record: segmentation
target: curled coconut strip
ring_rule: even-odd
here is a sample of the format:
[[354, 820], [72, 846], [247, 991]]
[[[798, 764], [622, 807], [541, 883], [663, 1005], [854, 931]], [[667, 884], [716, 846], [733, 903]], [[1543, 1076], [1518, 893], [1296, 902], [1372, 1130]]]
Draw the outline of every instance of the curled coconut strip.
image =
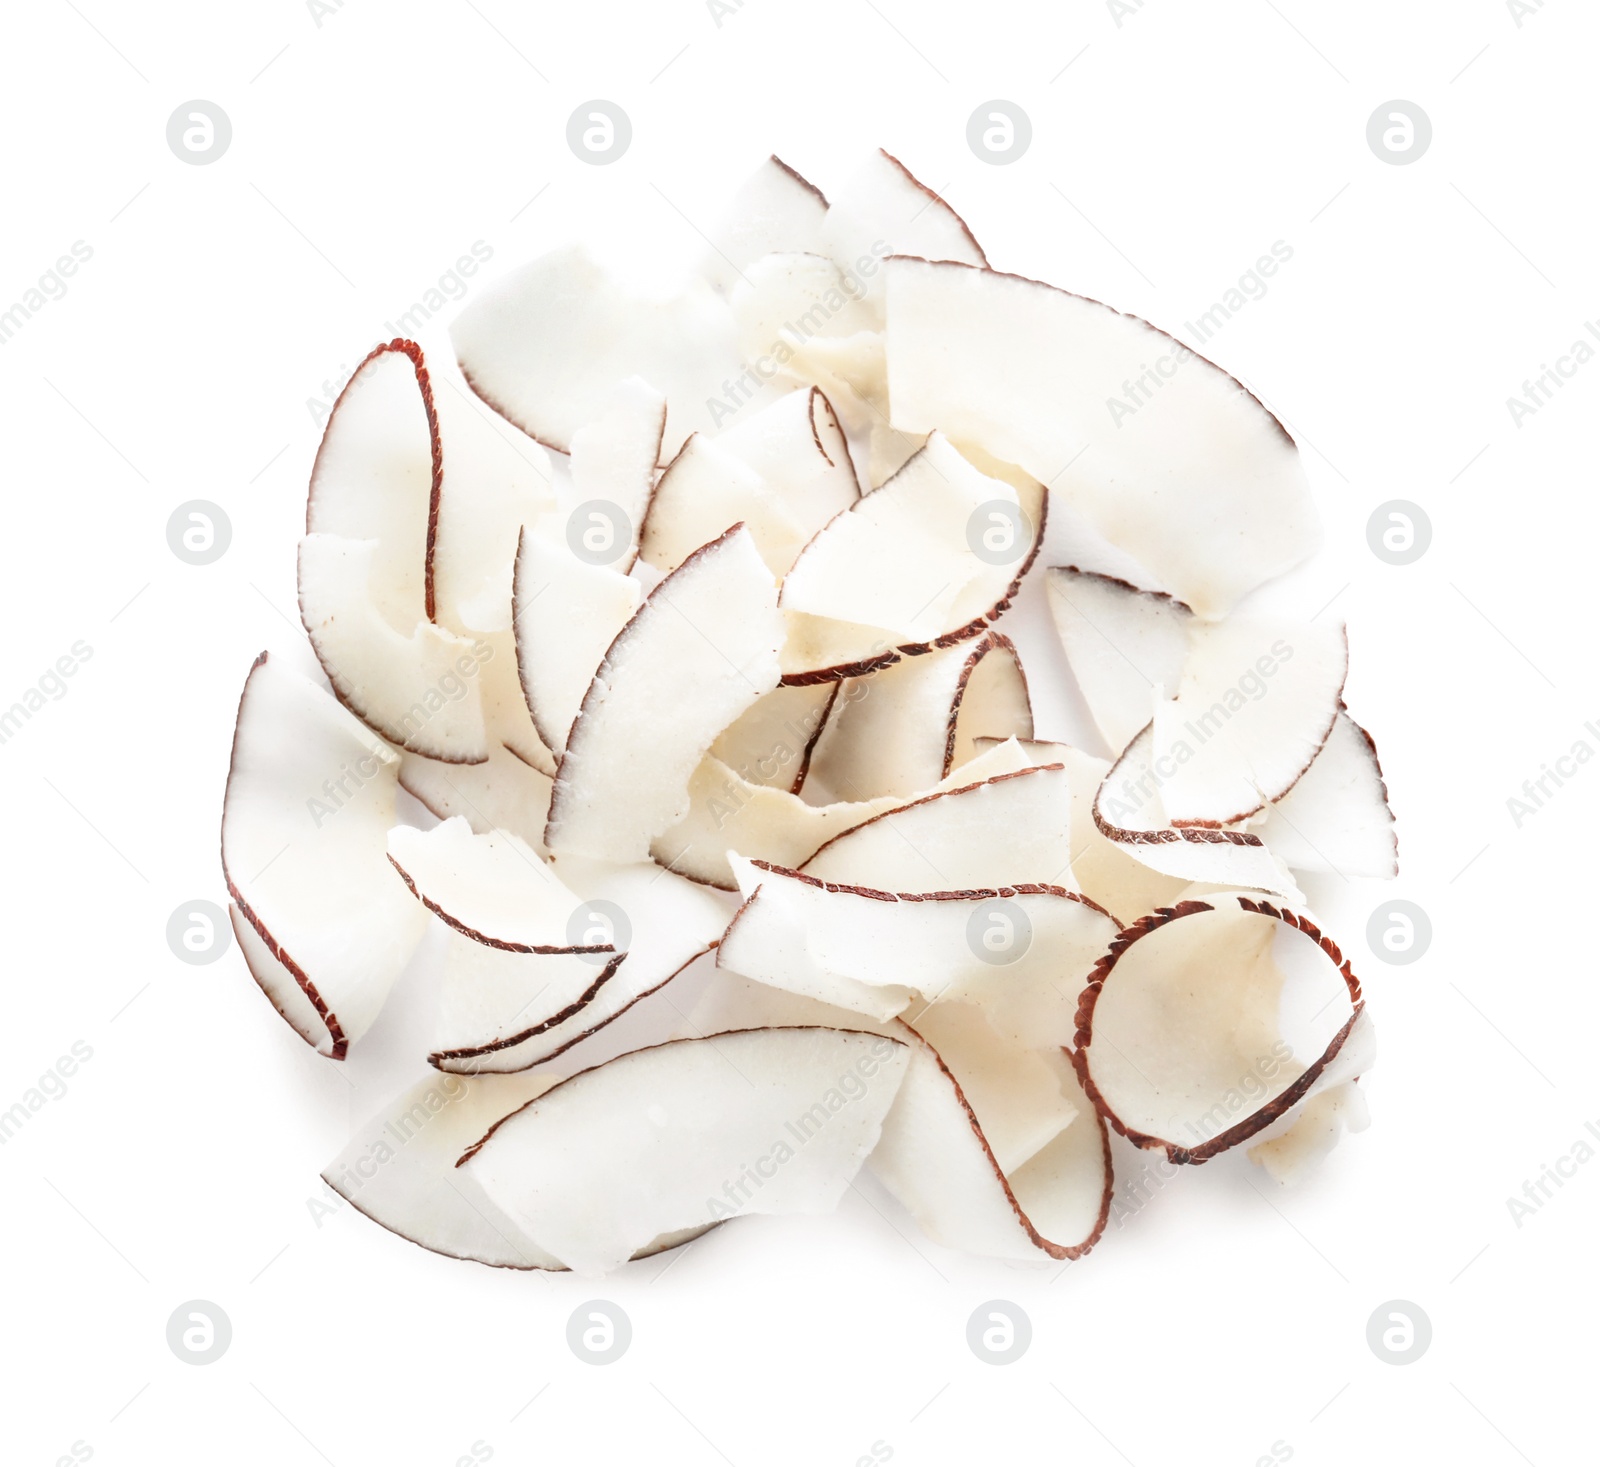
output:
[[[1165, 1150], [1172, 1164], [1200, 1163], [1256, 1135], [1321, 1091], [1354, 1078], [1370, 1066], [1375, 1050], [1359, 982], [1339, 948], [1308, 918], [1248, 896], [1235, 894], [1182, 902], [1141, 918], [1116, 936], [1079, 997], [1073, 1062], [1086, 1094], [1114, 1128], [1140, 1148]], [[1331, 963], [1350, 1005], [1349, 1016], [1308, 1064], [1297, 1060], [1277, 1020], [1284, 977], [1273, 960], [1273, 939], [1284, 928], [1301, 934]]]

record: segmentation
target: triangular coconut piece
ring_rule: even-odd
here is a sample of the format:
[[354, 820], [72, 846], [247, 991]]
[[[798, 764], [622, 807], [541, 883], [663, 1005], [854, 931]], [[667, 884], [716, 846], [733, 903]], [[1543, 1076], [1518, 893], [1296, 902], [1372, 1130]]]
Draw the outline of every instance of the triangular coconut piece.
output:
[[518, 1071], [550, 1059], [612, 1022], [641, 999], [657, 991], [715, 945], [729, 918], [727, 901], [649, 863], [618, 867], [567, 856], [556, 863], [560, 878], [583, 898], [579, 925], [585, 934], [604, 939], [627, 952], [615, 970], [577, 1011], [512, 1043], [465, 1055], [434, 1054], [429, 1061], [441, 1069], [471, 1073]]
[[[1112, 1199], [1112, 1162], [1106, 1125], [1083, 1094], [1070, 1068], [1026, 1048], [1001, 1046], [979, 1074], [969, 1056], [952, 1054], [967, 1076], [961, 1082], [933, 1044], [899, 1020], [890, 1020], [872, 1030], [905, 1042], [912, 1051], [905, 1077], [868, 1166], [911, 1213], [928, 1236], [945, 1246], [992, 1257], [1032, 1261], [1076, 1258], [1087, 1252], [1104, 1230]], [[861, 1025], [864, 1021], [844, 1010], [718, 971], [690, 1016], [690, 1030], [700, 1034], [764, 1024]], [[996, 1115], [993, 1099], [1017, 1099], [1018, 1092], [1001, 1073], [1010, 1058], [1026, 1067], [1045, 1062], [1061, 1078], [1056, 1096], [1031, 1092], [1048, 1105], [1054, 1137], [1007, 1173], [998, 1161], [988, 1135], [1012, 1122], [1026, 1124], [1026, 1110]], [[1075, 1113], [1069, 1124], [1054, 1126], [1064, 1103]]]
[[1104, 940], [1113, 926], [1107, 914], [1075, 893], [1042, 884], [926, 893], [892, 893], [860, 886], [833, 885], [797, 872], [734, 856], [730, 860], [745, 902], [719, 944], [717, 966], [769, 984], [885, 1020], [905, 1012], [915, 992], [927, 1000], [983, 1000], [998, 984], [1013, 990], [1059, 978], [1068, 965], [1062, 957]]
[[804, 686], [781, 686], [766, 694], [719, 735], [708, 756], [731, 768], [744, 782], [798, 794], [808, 771], [813, 750], [840, 689], [839, 683], [827, 683]]
[[563, 546], [526, 527], [519, 538], [515, 570], [513, 606], [514, 641], [521, 689], [530, 717], [544, 746], [560, 755], [603, 656], [638, 608], [642, 589], [638, 581], [608, 566], [588, 564]]
[[[474, 1179], [456, 1167], [462, 1151], [499, 1120], [559, 1083], [561, 1076], [542, 1072], [509, 1076], [466, 1077], [437, 1074], [414, 1085], [371, 1118], [323, 1171], [323, 1181], [356, 1209], [391, 1232], [443, 1256], [507, 1268], [557, 1270], [564, 1267], [491, 1200]], [[705, 1231], [697, 1228], [664, 1236], [634, 1256], [642, 1257], [685, 1242]]]
[[845, 680], [813, 753], [807, 793], [816, 799], [865, 800], [888, 796], [906, 797], [931, 787], [974, 754], [973, 739], [979, 735], [1032, 738], [1033, 723], [1026, 679], [1012, 642], [992, 631], [981, 638], [900, 662], [868, 676]]
[[[730, 852], [766, 860], [783, 867], [798, 868], [830, 839], [904, 803], [896, 796], [815, 806], [788, 791], [746, 780], [715, 756], [704, 758], [691, 781], [689, 815], [653, 843], [652, 855], [663, 867], [695, 881], [731, 891], [737, 886], [729, 860]], [[955, 771], [933, 788], [951, 788], [1014, 770], [1025, 762], [1012, 740]]]
[[782, 601], [784, 609], [883, 629], [899, 643], [930, 644], [962, 627], [1005, 597], [1016, 566], [991, 564], [976, 555], [970, 536], [975, 514], [992, 502], [1016, 509], [1018, 496], [1012, 486], [979, 473], [937, 432], [901, 471], [835, 519], [808, 545], [785, 580]]
[[1247, 592], [1305, 559], [1319, 542], [1316, 516], [1296, 447], [1278, 420], [1235, 379], [1147, 322], [1040, 282], [961, 264], [900, 257], [886, 263], [888, 385], [895, 426], [907, 431], [940, 430], [1020, 466], [1072, 503], [1111, 541], [1148, 567], [1160, 585], [1205, 618], [1225, 616]]
[[575, 1271], [596, 1275], [615, 1267], [665, 1231], [701, 1226], [746, 1213], [826, 1212], [832, 1209], [873, 1147], [906, 1067], [906, 1046], [882, 1036], [830, 1029], [759, 1029], [702, 1040], [679, 1040], [626, 1054], [563, 1082], [495, 1125], [463, 1158], [462, 1167], [522, 1229]]
[[880, 148], [833, 194], [822, 232], [826, 250], [843, 270], [857, 273], [863, 282], [865, 296], [876, 304], [880, 324], [884, 290], [883, 261], [887, 254], [922, 256], [929, 259], [959, 261], [975, 267], [987, 267], [987, 258], [967, 225], [939, 194], [916, 179], [900, 160]]
[[739, 522], [746, 526], [770, 571], [781, 579], [818, 526], [805, 527], [761, 476], [714, 440], [695, 433], [662, 473], [652, 494], [639, 541], [642, 560], [665, 574], [684, 562], [695, 550]]
[[1398, 871], [1397, 842], [1378, 755], [1370, 735], [1342, 710], [1321, 750], [1306, 771], [1283, 798], [1272, 805], [1256, 833], [1275, 855], [1294, 870], [1338, 873], [1348, 877], [1394, 878]]
[[[1254, 1136], [1310, 1096], [1367, 1069], [1374, 1054], [1359, 983], [1337, 947], [1307, 918], [1240, 893], [1185, 901], [1140, 919], [1116, 938], [1081, 995], [1074, 1062], [1086, 1092], [1114, 1127], [1140, 1147], [1164, 1149], [1172, 1163], [1201, 1162]], [[1297, 1045], [1284, 1029], [1286, 976], [1281, 963], [1315, 969], [1299, 976], [1312, 1040]]]
[[1150, 719], [1153, 692], [1159, 688], [1169, 697], [1176, 692], [1189, 646], [1187, 627], [1193, 616], [1188, 607], [1161, 592], [1144, 591], [1126, 581], [1066, 567], [1049, 568], [1045, 581], [1050, 609], [1071, 669], [1099, 730], [1111, 750], [1123, 750]]
[[602, 416], [615, 383], [631, 377], [640, 377], [664, 395], [669, 409], [662, 452], [670, 457], [691, 432], [715, 429], [710, 404], [736, 385], [741, 403], [775, 396], [741, 361], [728, 304], [704, 281], [693, 277], [675, 294], [647, 297], [620, 282], [582, 246], [570, 246], [543, 256], [482, 290], [454, 322], [452, 338], [463, 372], [475, 391], [529, 435], [554, 448], [570, 450], [575, 433]]
[[1235, 617], [1223, 623], [1190, 623], [1190, 646], [1174, 697], [1155, 700], [1151, 738], [1153, 767], [1171, 766], [1161, 783], [1160, 796], [1165, 815], [1174, 827], [1222, 828], [1247, 819], [1286, 795], [1320, 752], [1336, 721], [1349, 660], [1344, 627]]
[[627, 544], [616, 544], [616, 560], [602, 563], [625, 575], [632, 567], [660, 459], [667, 412], [666, 398], [642, 379], [633, 376], [619, 383], [602, 400], [598, 416], [573, 433], [570, 451], [570, 514], [580, 516], [575, 531], [596, 554], [612, 549], [610, 538], [620, 534], [615, 518], [586, 508], [597, 503], [616, 507], [626, 527]]
[[689, 813], [689, 779], [719, 733], [779, 682], [777, 655], [783, 636], [775, 585], [748, 532], [737, 526], [697, 552], [655, 588], [607, 651], [571, 731], [553, 790], [546, 844], [551, 851], [622, 862], [649, 858], [651, 842]]
[[713, 233], [703, 267], [709, 281], [722, 292], [728, 293], [741, 278], [742, 270], [770, 252], [816, 249], [828, 203], [823, 193], [777, 156], [772, 154], [740, 185], [720, 226]]
[[879, 815], [828, 841], [800, 870], [830, 884], [874, 886], [898, 892], [949, 891], [1036, 882], [1077, 889], [1072, 869], [1072, 793], [1069, 773], [1059, 765], [1030, 769], [924, 797]]
[[[388, 831], [394, 823], [399, 758], [326, 694], [264, 653], [255, 661], [241, 697], [223, 809], [221, 862], [231, 898], [277, 966], [256, 952], [250, 969], [284, 1017], [321, 1052], [338, 1059], [370, 1027], [420, 940], [428, 919], [396, 880], [383, 855]], [[281, 974], [292, 975], [306, 1002], [287, 994]]]
[[401, 787], [441, 821], [457, 815], [467, 820], [477, 834], [499, 829], [513, 833], [541, 855], [547, 854], [542, 844], [552, 785], [551, 777], [534, 768], [503, 746], [490, 746], [488, 761], [475, 765], [446, 764], [409, 753], [403, 754], [398, 778]]
[[1109, 768], [1096, 793], [1093, 814], [1099, 832], [1139, 862], [1170, 877], [1228, 887], [1250, 887], [1272, 892], [1298, 904], [1305, 900], [1287, 869], [1255, 831], [1203, 827], [1175, 827], [1165, 815], [1164, 794], [1178, 765], [1176, 758], [1158, 754], [1152, 725], [1147, 725]]

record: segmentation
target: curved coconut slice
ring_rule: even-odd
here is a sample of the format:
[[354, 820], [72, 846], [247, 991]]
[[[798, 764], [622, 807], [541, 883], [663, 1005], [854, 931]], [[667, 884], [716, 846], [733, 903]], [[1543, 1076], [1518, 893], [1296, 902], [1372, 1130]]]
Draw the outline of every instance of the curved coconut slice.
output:
[[546, 854], [542, 838], [548, 815], [552, 779], [502, 746], [490, 746], [486, 763], [475, 765], [446, 764], [409, 753], [403, 753], [398, 777], [400, 786], [441, 821], [456, 816], [465, 818], [475, 833], [482, 834], [498, 829], [514, 834], [542, 856]]
[[543, 746], [558, 754], [565, 749], [567, 738], [603, 656], [638, 608], [641, 591], [640, 582], [609, 567], [591, 565], [537, 533], [524, 529], [518, 541], [513, 599], [516, 660], [524, 701]]
[[788, 610], [881, 629], [896, 642], [926, 646], [963, 629], [1009, 597], [1017, 563], [991, 564], [974, 553], [973, 519], [986, 505], [1002, 505], [1017, 513], [1017, 491], [1009, 485], [978, 473], [941, 434], [933, 433], [926, 446], [883, 486], [863, 496], [850, 510], [831, 521], [802, 552], [784, 582], [781, 604]]
[[1159, 789], [1165, 815], [1174, 827], [1224, 827], [1248, 818], [1285, 795], [1316, 758], [1336, 722], [1348, 663], [1345, 627], [1236, 618], [1223, 623], [1191, 624], [1190, 648], [1174, 698], [1156, 701], [1152, 729], [1154, 757], [1169, 759], [1172, 768]]
[[826, 683], [807, 686], [781, 686], [764, 695], [716, 738], [709, 756], [730, 768], [745, 782], [797, 794], [806, 777], [814, 747], [839, 691], [839, 683]]
[[1068, 661], [1098, 729], [1112, 750], [1123, 750], [1149, 721], [1153, 696], [1159, 688], [1167, 697], [1176, 692], [1189, 647], [1187, 626], [1193, 617], [1187, 606], [1163, 593], [1144, 591], [1125, 581], [1068, 567], [1052, 567], [1045, 573], [1049, 606]]
[[511, 579], [520, 528], [554, 509], [557, 502], [551, 461], [545, 448], [496, 415], [463, 386], [446, 377], [436, 391], [441, 477], [431, 569], [437, 622], [460, 635], [501, 632], [510, 626]]
[[613, 277], [580, 245], [547, 254], [482, 290], [455, 321], [451, 335], [462, 370], [475, 391], [530, 436], [565, 451], [578, 431], [601, 417], [615, 383], [638, 376], [665, 395], [669, 420], [661, 452], [674, 455], [690, 432], [714, 429], [717, 420], [709, 405], [737, 383], [741, 402], [765, 400], [772, 395], [741, 362], [728, 305], [704, 280], [690, 279], [678, 294], [661, 298], [642, 297]]
[[501, 1052], [516, 1048], [561, 1025], [587, 1008], [616, 974], [626, 954], [573, 947], [556, 953], [508, 949], [453, 932], [448, 934], [439, 1008], [434, 1032], [436, 1048], [428, 1059], [436, 1068], [475, 1073], [480, 1058], [495, 1056], [482, 1066], [488, 1072], [502, 1069]]
[[291, 970], [282, 963], [265, 940], [242, 914], [236, 903], [229, 902], [230, 922], [249, 973], [278, 1012], [303, 1040], [323, 1054], [331, 1054], [334, 1044], [334, 1039], [323, 1016]]
[[612, 644], [598, 670], [572, 729], [554, 786], [546, 842], [550, 850], [624, 862], [649, 858], [651, 842], [689, 813], [689, 779], [719, 733], [779, 682], [777, 653], [783, 637], [774, 583], [748, 532], [736, 527], [700, 550], [657, 586]]
[[998, 986], [1019, 990], [1056, 979], [1064, 971], [1063, 955], [1104, 939], [1109, 923], [1107, 915], [1075, 893], [1044, 885], [922, 893], [891, 893], [864, 887], [832, 885], [805, 874], [734, 856], [729, 859], [746, 900], [720, 941], [717, 964], [747, 977], [884, 1020], [904, 1012], [916, 991], [927, 999], [983, 1001]]
[[884, 294], [883, 258], [886, 254], [915, 255], [937, 260], [959, 261], [978, 267], [987, 267], [987, 258], [967, 225], [940, 195], [917, 180], [899, 160], [881, 148], [834, 195], [824, 222], [823, 239], [828, 253], [847, 271], [859, 272], [867, 298], [880, 304]]
[[575, 1012], [517, 1042], [469, 1055], [434, 1054], [429, 1061], [442, 1069], [472, 1073], [521, 1070], [552, 1058], [610, 1023], [644, 997], [657, 991], [715, 945], [729, 918], [728, 904], [699, 887], [649, 864], [618, 867], [565, 856], [557, 864], [561, 878], [582, 896], [580, 927], [584, 932], [606, 937], [627, 952], [611, 977]]
[[298, 556], [299, 612], [315, 652], [339, 700], [373, 730], [410, 751], [450, 763], [481, 763], [488, 757], [483, 711], [476, 679], [477, 659], [473, 641], [417, 618], [403, 634], [378, 609], [380, 543], [313, 533], [300, 541]]
[[1222, 617], [1249, 591], [1308, 557], [1319, 541], [1316, 516], [1296, 447], [1278, 420], [1232, 377], [1148, 323], [1040, 282], [959, 264], [895, 257], [885, 264], [888, 384], [894, 426], [909, 431], [941, 430], [960, 440], [976, 442], [1055, 488], [1112, 542], [1149, 568], [1161, 585], [1203, 617]]
[[1279, 894], [1298, 904], [1305, 902], [1290, 873], [1256, 833], [1244, 830], [1173, 826], [1165, 816], [1164, 795], [1178, 767], [1177, 756], [1157, 755], [1152, 725], [1147, 725], [1109, 769], [1095, 795], [1093, 818], [1099, 831], [1140, 863], [1174, 878], [1217, 885], [1252, 887]]
[[[927, 1235], [943, 1245], [993, 1257], [1034, 1261], [1080, 1257], [1098, 1240], [1108, 1218], [1112, 1196], [1112, 1162], [1105, 1123], [1084, 1096], [1069, 1065], [1059, 1068], [1061, 1098], [1071, 1104], [1076, 1117], [1008, 1176], [997, 1162], [985, 1128], [997, 1124], [981, 1091], [987, 1075], [974, 1084], [975, 1102], [932, 1044], [899, 1020], [891, 1020], [872, 1029], [906, 1043], [911, 1051], [905, 1077], [868, 1166], [913, 1215]], [[862, 1025], [862, 1019], [844, 1010], [718, 971], [689, 1020], [697, 1032], [766, 1024]]]
[[827, 842], [799, 869], [829, 884], [868, 886], [900, 892], [943, 891], [1038, 883], [1077, 889], [1072, 869], [1072, 796], [1070, 775], [1059, 765], [1030, 769], [924, 797], [866, 821]]
[[[732, 891], [737, 885], [728, 857], [735, 853], [797, 869], [828, 840], [903, 803], [897, 796], [813, 806], [790, 792], [749, 782], [715, 757], [707, 756], [690, 781], [690, 814], [652, 844], [652, 855], [659, 864], [694, 881]], [[951, 788], [1019, 768], [1024, 761], [1012, 741], [955, 772], [934, 788]]]
[[[570, 454], [572, 511], [597, 501], [617, 506], [627, 526], [628, 545], [619, 548], [613, 569], [624, 574], [633, 566], [662, 448], [667, 409], [665, 398], [642, 379], [634, 376], [617, 384], [603, 399], [599, 415], [572, 434]], [[590, 533], [604, 536], [618, 532], [614, 520], [587, 527]]]
[[849, 445], [832, 405], [820, 388], [797, 389], [724, 431], [715, 439], [716, 445], [739, 458], [779, 494], [792, 515], [813, 533], [861, 496]]
[[338, 1059], [371, 1026], [426, 928], [426, 916], [395, 882], [382, 853], [395, 816], [397, 757], [328, 695], [263, 653], [254, 663], [241, 696], [222, 817], [222, 863], [230, 895], [279, 966], [293, 977], [321, 1024], [313, 1027], [302, 1003], [285, 997], [281, 977], [268, 980], [259, 953], [251, 970], [288, 1021], [322, 1052]]
[[744, 523], [772, 574], [782, 578], [817, 527], [805, 528], [758, 474], [716, 442], [694, 434], [664, 470], [652, 494], [640, 538], [640, 556], [663, 573], [673, 570], [698, 548], [736, 524]]
[[[1106, 837], [1094, 819], [1095, 798], [1111, 766], [1110, 762], [1063, 743], [1013, 740], [1026, 768], [1063, 765], [1071, 798], [1071, 844], [1075, 882], [1084, 895], [1121, 919], [1119, 925], [1177, 899], [1189, 880], [1159, 872], [1128, 854], [1130, 849]], [[974, 746], [983, 755], [1002, 746], [1002, 740], [979, 737]], [[1235, 881], [1229, 885], [1249, 884]]]
[[1034, 727], [1026, 680], [1013, 645], [1006, 637], [992, 631], [976, 643], [962, 644], [901, 662], [863, 678], [845, 680], [814, 751], [808, 783], [818, 796], [860, 801], [885, 796], [904, 797], [928, 789], [972, 756], [975, 735], [1031, 738]]
[[1399, 872], [1394, 822], [1375, 746], [1368, 732], [1341, 710], [1325, 743], [1307, 770], [1283, 798], [1271, 806], [1257, 833], [1275, 855], [1294, 870], [1335, 872], [1348, 877], [1392, 878]]
[[704, 258], [703, 270], [713, 285], [725, 294], [732, 289], [746, 267], [767, 254], [784, 251], [816, 249], [828, 203], [821, 191], [773, 154], [748, 177], [735, 194], [726, 217], [711, 238], [712, 251]]
[[398, 338], [373, 350], [357, 368], [333, 404], [313, 468], [307, 502], [307, 534], [378, 543], [371, 560], [370, 596], [377, 615], [405, 633], [418, 621], [433, 619], [432, 558], [442, 476], [439, 423], [432, 382], [420, 346]]
[[1370, 1111], [1356, 1078], [1332, 1085], [1304, 1102], [1300, 1108], [1284, 1118], [1288, 1123], [1280, 1132], [1276, 1125], [1246, 1151], [1249, 1159], [1259, 1165], [1282, 1186], [1295, 1186], [1330, 1154], [1345, 1133], [1360, 1133], [1370, 1126]]
[[[1164, 1149], [1172, 1163], [1201, 1162], [1255, 1135], [1314, 1093], [1357, 1075], [1370, 1064], [1373, 1051], [1360, 986], [1338, 948], [1309, 919], [1240, 894], [1227, 894], [1204, 901], [1185, 901], [1141, 919], [1119, 934], [1097, 967], [1080, 1000], [1075, 1064], [1086, 1092], [1114, 1127], [1139, 1147]], [[1281, 1016], [1289, 999], [1280, 962], [1315, 971], [1296, 973], [1312, 1039], [1286, 1037]]]
[[[559, 1270], [563, 1265], [543, 1249], [486, 1195], [475, 1179], [456, 1169], [461, 1152], [496, 1122], [559, 1083], [561, 1077], [543, 1072], [505, 1077], [434, 1076], [418, 1083], [377, 1112], [323, 1171], [323, 1181], [359, 1211], [393, 1233], [441, 1255], [505, 1268]], [[697, 1229], [660, 1238], [636, 1258], [681, 1244], [705, 1230]]]
[[371, 1117], [321, 1173], [324, 1182], [354, 1207], [387, 1230], [445, 1256], [506, 1268], [553, 1269], [562, 1267], [489, 1198], [475, 1180], [455, 1169], [461, 1152], [491, 1125], [559, 1082], [559, 1077], [543, 1074], [474, 1078], [436, 1074], [415, 1084]]
[[911, 1027], [937, 1051], [981, 1121], [985, 1139], [1002, 1173], [1010, 1173], [1036, 1155], [1078, 1117], [1078, 1108], [1062, 1088], [1071, 1066], [1058, 1050], [1041, 1049], [1002, 1039], [982, 1009], [971, 1003], [943, 1002], [932, 1004], [910, 1021]]
[[737, 1214], [831, 1211], [875, 1143], [906, 1066], [906, 1046], [882, 1036], [830, 1029], [760, 1029], [699, 1040], [680, 1040], [629, 1053], [563, 1082], [494, 1126], [463, 1158], [461, 1167], [525, 1231], [576, 1272], [595, 1274], [611, 1269], [665, 1231], [710, 1224]]
[[550, 954], [580, 952], [592, 955], [614, 951], [612, 944], [578, 945], [567, 934], [581, 901], [525, 842], [504, 831], [475, 834], [466, 820], [457, 816], [426, 832], [399, 824], [387, 833], [388, 859], [414, 896], [449, 926], [476, 942], [518, 953]]

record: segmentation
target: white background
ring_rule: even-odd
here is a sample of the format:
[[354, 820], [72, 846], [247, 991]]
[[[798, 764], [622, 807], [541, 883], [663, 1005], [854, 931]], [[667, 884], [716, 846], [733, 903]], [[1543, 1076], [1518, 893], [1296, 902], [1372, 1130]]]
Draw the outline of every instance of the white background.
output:
[[[303, 4], [44, 2], [7, 17], [0, 307], [81, 238], [94, 258], [0, 350], [7, 520], [0, 703], [9, 705], [79, 638], [94, 657], [0, 753], [10, 844], [0, 1110], [80, 1040], [94, 1058], [3, 1147], [5, 1460], [49, 1464], [79, 1441], [104, 1463], [438, 1464], [490, 1447], [495, 1461], [850, 1464], [881, 1442], [898, 1462], [1251, 1463], [1287, 1446], [1297, 1463], [1558, 1462], [1588, 1451], [1600, 1164], [1583, 1168], [1518, 1228], [1505, 1202], [1599, 1118], [1590, 922], [1600, 766], [1592, 764], [1517, 829], [1505, 802], [1596, 719], [1592, 419], [1600, 362], [1518, 428], [1505, 403], [1598, 313], [1593, 78], [1600, 14], [1560, 0], [1517, 22], [1497, 0], [1132, 4], [1119, 26], [1103, 3], [919, 7], [906, 0], [749, 1], [718, 24], [696, 0], [626, 6], [352, 0], [318, 26]], [[318, 427], [307, 407], [476, 239], [492, 245], [496, 272], [571, 236], [621, 239], [691, 257], [733, 184], [773, 150], [823, 186], [880, 143], [953, 201], [1001, 268], [1046, 278], [1174, 327], [1205, 308], [1278, 239], [1294, 258], [1207, 348], [1292, 424], [1324, 507], [1331, 552], [1307, 598], [1350, 622], [1350, 706], [1378, 737], [1401, 829], [1401, 895], [1431, 914], [1432, 950], [1407, 968], [1371, 956], [1365, 920], [1388, 888], [1324, 881], [1310, 895], [1364, 978], [1383, 1053], [1367, 1085], [1375, 1123], [1291, 1193], [1232, 1156], [1181, 1175], [1078, 1265], [1031, 1271], [945, 1253], [868, 1183], [828, 1219], [751, 1219], [600, 1283], [493, 1271], [428, 1255], [346, 1210], [315, 1224], [316, 1172], [390, 1091], [421, 1030], [392, 1014], [342, 1070], [314, 1056], [267, 1008], [237, 956], [186, 967], [165, 946], [167, 915], [192, 897], [223, 901], [216, 831], [237, 691], [256, 651], [298, 649], [292, 556]], [[1366, 516], [1392, 497], [1424, 505], [1436, 536], [1422, 561], [1394, 569], [1367, 551]], [[164, 1342], [168, 1314], [191, 1298], [215, 1300], [233, 1320], [232, 1349], [204, 1369], [179, 1362]], [[568, 1353], [566, 1316], [597, 1293], [630, 1313], [633, 1348], [603, 1370]], [[564, 144], [568, 114], [598, 96], [630, 113], [633, 147], [608, 168], [579, 163]], [[968, 1314], [998, 1296], [1032, 1316], [1032, 1350], [1003, 1369], [978, 1362], [964, 1340]], [[235, 539], [212, 567], [181, 564], [164, 539], [172, 508], [197, 497], [225, 506]], [[968, 151], [966, 118], [991, 97], [1021, 104], [1035, 128], [1027, 156], [995, 168]], [[166, 118], [192, 97], [222, 105], [235, 129], [226, 157], [194, 168], [168, 151]], [[1368, 150], [1367, 117], [1393, 97], [1422, 105], [1435, 129], [1426, 157], [1396, 168]], [[1395, 1368], [1367, 1348], [1368, 1315], [1395, 1297], [1421, 1305], [1435, 1333], [1421, 1361]]]

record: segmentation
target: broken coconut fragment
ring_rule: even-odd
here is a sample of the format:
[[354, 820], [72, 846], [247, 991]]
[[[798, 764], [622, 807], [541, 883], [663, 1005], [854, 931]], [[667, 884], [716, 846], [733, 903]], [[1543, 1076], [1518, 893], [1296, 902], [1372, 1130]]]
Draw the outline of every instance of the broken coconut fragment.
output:
[[394, 819], [399, 758], [327, 694], [264, 653], [255, 662], [241, 697], [222, 815], [222, 863], [230, 897], [261, 943], [244, 946], [252, 975], [286, 1020], [323, 1054], [339, 1059], [371, 1026], [421, 938], [427, 918], [395, 879], [383, 852]]
[[667, 1043], [630, 1053], [564, 1081], [501, 1121], [464, 1154], [460, 1167], [517, 1224], [567, 1266], [583, 1274], [604, 1274], [664, 1232], [707, 1225], [738, 1214], [830, 1211], [873, 1147], [906, 1067], [906, 1046], [883, 1036], [824, 1028], [769, 1028]]

